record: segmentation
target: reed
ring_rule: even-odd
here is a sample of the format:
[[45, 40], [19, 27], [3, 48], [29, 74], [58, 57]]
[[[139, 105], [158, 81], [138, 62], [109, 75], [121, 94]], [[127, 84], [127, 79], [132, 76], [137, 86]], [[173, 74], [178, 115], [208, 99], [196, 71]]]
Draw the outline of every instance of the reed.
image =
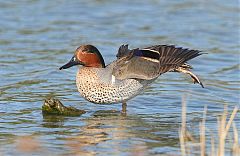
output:
[[[218, 135], [217, 140], [214, 136], [211, 132], [211, 131], [207, 129], [206, 125], [207, 107], [204, 108], [203, 116], [202, 120], [199, 124], [199, 139], [195, 139], [191, 133], [187, 130], [186, 125], [187, 125], [186, 121], [187, 117], [186, 112], [187, 105], [186, 104], [186, 96], [184, 96], [182, 102], [182, 121], [181, 126], [179, 131], [179, 135], [181, 154], [184, 156], [191, 155], [195, 153], [197, 148], [199, 155], [203, 156], [207, 155], [214, 156], [224, 156], [226, 149], [226, 138], [229, 134], [229, 131], [232, 126], [233, 132], [233, 143], [228, 145], [232, 146], [230, 151], [233, 156], [239, 156], [240, 154], [240, 146], [238, 138], [238, 131], [236, 126], [234, 122], [233, 121], [238, 111], [238, 107], [236, 106], [233, 110], [228, 120], [228, 114], [227, 107], [225, 107], [223, 112], [219, 118], [217, 119], [218, 123], [217, 122], [218, 128], [217, 127]], [[207, 149], [206, 138], [207, 140], [206, 130], [211, 134], [209, 148], [210, 146], [210, 150], [208, 153]]]

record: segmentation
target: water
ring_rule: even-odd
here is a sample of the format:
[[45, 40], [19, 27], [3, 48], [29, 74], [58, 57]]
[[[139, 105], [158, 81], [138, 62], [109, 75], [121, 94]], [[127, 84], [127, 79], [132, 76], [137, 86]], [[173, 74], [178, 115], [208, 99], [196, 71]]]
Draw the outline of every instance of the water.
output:
[[[181, 122], [181, 99], [183, 95], [187, 95], [187, 109], [188, 113], [187, 122], [192, 126], [191, 130], [194, 134], [198, 134], [198, 126], [201, 119], [204, 106], [208, 105], [207, 127], [215, 133], [217, 125], [216, 119], [222, 111], [225, 104], [231, 112], [233, 107], [240, 104], [240, 88], [239, 51], [240, 47], [239, 30], [239, 6], [238, 1], [219, 1], [215, 0], [209, 1], [159, 1], [155, 0], [147, 1], [120, 1], [122, 2], [99, 0], [83, 1], [71, 0], [50, 1], [44, 0], [30, 0], [16, 1], [0, 1], [0, 150], [0, 155], [13, 155], [20, 154], [25, 155], [30, 153], [50, 155], [79, 155], [83, 154], [96, 155], [138, 155], [157, 154], [180, 155], [178, 133]], [[133, 48], [157, 44], [173, 44], [194, 49], [198, 49], [208, 53], [189, 62], [194, 66], [194, 71], [202, 80], [205, 86], [204, 90], [198, 85], [193, 85], [189, 77], [176, 73], [165, 74], [158, 78], [156, 82], [143, 93], [128, 102], [128, 111], [127, 116], [123, 116], [117, 111], [121, 110], [121, 104], [111, 105], [95, 105], [84, 100], [77, 91], [75, 84], [76, 67], [61, 71], [57, 69], [69, 60], [78, 46], [86, 43], [95, 45], [102, 53], [106, 63], [110, 63], [114, 58], [119, 45], [128, 43]], [[46, 96], [53, 96], [58, 98], [66, 105], [71, 105], [88, 112], [80, 117], [42, 117], [41, 106]], [[240, 122], [239, 111], [235, 119], [239, 132]], [[29, 144], [29, 149], [25, 149], [20, 144]], [[113, 114], [111, 110], [118, 110]], [[207, 136], [211, 136], [208, 130]]]

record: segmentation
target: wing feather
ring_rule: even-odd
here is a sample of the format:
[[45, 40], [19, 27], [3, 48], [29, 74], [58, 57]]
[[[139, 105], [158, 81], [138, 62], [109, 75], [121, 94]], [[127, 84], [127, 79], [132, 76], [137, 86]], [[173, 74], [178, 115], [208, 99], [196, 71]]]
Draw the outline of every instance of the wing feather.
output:
[[202, 54], [199, 50], [193, 50], [185, 49], [181, 47], [176, 47], [172, 45], [156, 45], [148, 47], [141, 49], [137, 49], [129, 50], [127, 45], [122, 45], [119, 49], [117, 54], [118, 60], [116, 61], [116, 65], [113, 70], [113, 75], [118, 79], [125, 79], [129, 78], [142, 79], [146, 79], [148, 80], [156, 78], [160, 75], [166, 72], [174, 70], [183, 65], [188, 61]]

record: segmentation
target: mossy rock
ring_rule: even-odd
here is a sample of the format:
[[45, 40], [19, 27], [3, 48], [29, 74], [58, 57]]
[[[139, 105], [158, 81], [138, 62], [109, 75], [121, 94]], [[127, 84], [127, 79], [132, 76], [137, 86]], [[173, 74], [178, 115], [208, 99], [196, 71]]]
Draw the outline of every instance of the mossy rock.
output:
[[86, 113], [86, 111], [77, 109], [71, 106], [67, 107], [63, 105], [60, 101], [60, 100], [52, 98], [48, 98], [44, 100], [44, 104], [42, 106], [42, 111], [43, 115], [54, 115], [71, 116], [79, 116], [85, 113]]

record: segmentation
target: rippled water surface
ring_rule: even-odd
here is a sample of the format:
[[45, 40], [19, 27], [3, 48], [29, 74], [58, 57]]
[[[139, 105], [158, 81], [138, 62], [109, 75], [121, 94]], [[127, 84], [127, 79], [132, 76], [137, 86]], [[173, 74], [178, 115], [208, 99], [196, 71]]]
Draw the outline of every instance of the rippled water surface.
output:
[[[178, 131], [181, 124], [181, 99], [183, 95], [187, 94], [187, 122], [192, 126], [191, 131], [197, 134], [199, 122], [202, 118], [202, 113], [205, 105], [208, 105], [207, 125], [213, 132], [217, 130], [216, 118], [222, 112], [224, 105], [228, 105], [228, 110], [232, 110], [234, 106], [239, 105], [240, 87], [239, 52], [240, 48], [239, 29], [239, 6], [238, 1], [224, 1], [210, 0], [192, 1], [188, 0], [182, 1], [159, 1], [155, 0], [145, 1], [121, 1], [91, 0], [87, 1], [69, 0], [52, 1], [42, 0], [5, 1], [1, 0], [0, 5], [0, 155], [28, 154], [32, 152], [39, 155], [79, 155], [83, 154], [96, 155], [131, 155], [164, 154], [173, 155], [180, 154], [179, 146]], [[176, 73], [168, 73], [159, 77], [156, 82], [143, 93], [128, 102], [128, 111], [126, 116], [120, 115], [121, 105], [95, 105], [84, 100], [77, 91], [75, 84], [76, 67], [63, 71], [57, 69], [69, 60], [78, 46], [86, 43], [95, 45], [102, 52], [105, 62], [109, 63], [115, 59], [116, 51], [120, 45], [128, 43], [131, 48], [142, 47], [157, 44], [171, 44], [201, 50], [207, 53], [189, 62], [194, 66], [194, 72], [198, 74], [205, 85], [204, 89], [197, 85], [192, 83], [188, 76]], [[49, 96], [57, 97], [67, 106], [71, 105], [80, 109], [84, 109], [88, 112], [80, 117], [70, 117], [42, 116], [41, 108], [44, 99]], [[240, 129], [240, 116], [238, 111], [235, 121], [239, 131]], [[24, 144], [31, 147], [25, 149], [20, 144]]]

